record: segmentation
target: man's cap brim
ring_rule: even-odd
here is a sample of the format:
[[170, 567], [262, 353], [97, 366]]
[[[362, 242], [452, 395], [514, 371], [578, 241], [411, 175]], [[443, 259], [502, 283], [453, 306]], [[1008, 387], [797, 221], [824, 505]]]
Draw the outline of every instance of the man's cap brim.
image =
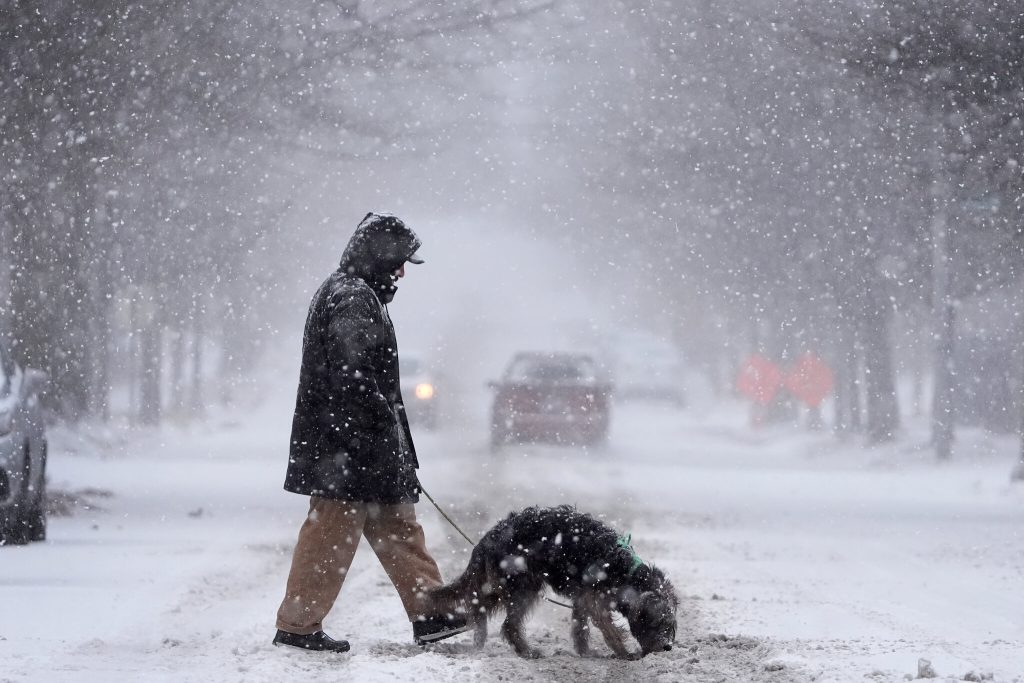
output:
[[423, 264], [425, 261], [417, 254], [415, 253], [407, 257], [406, 261], [410, 263], [417, 264]]

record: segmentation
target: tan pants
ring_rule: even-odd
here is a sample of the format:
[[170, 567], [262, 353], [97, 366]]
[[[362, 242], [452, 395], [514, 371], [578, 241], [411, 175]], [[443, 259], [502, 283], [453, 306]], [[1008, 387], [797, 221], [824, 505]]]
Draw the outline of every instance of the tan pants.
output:
[[300, 530], [287, 583], [286, 594], [277, 614], [277, 628], [294, 634], [310, 634], [322, 629], [322, 622], [336, 601], [362, 535], [366, 537], [398, 593], [411, 622], [423, 615], [419, 597], [424, 589], [441, 585], [441, 577], [436, 563], [426, 550], [423, 531], [416, 518], [413, 504], [386, 505], [341, 501], [311, 497], [309, 514]]

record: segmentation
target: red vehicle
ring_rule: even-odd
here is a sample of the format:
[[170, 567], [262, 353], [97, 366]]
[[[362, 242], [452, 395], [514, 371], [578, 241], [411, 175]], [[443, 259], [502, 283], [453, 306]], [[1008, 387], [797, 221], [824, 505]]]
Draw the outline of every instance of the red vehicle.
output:
[[542, 441], [566, 444], [601, 445], [607, 440], [610, 418], [610, 383], [602, 377], [601, 369], [592, 356], [582, 353], [558, 352], [520, 352], [513, 356], [500, 380], [488, 383], [495, 391], [491, 423], [491, 444], [494, 450], [509, 442]]

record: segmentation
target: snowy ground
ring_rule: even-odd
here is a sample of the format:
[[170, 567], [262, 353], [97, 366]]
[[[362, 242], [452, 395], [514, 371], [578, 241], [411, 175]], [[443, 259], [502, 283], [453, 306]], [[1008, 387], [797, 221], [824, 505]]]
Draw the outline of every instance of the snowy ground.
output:
[[[414, 646], [397, 597], [369, 549], [362, 547], [327, 630], [353, 642], [347, 655], [317, 655], [271, 647], [274, 613], [283, 591], [289, 555], [307, 501], [281, 490], [291, 395], [282, 395], [244, 417], [220, 417], [204, 427], [144, 434], [54, 431], [50, 469], [51, 488], [72, 492], [82, 503], [67, 517], [52, 518], [47, 543], [0, 548], [0, 681], [169, 681], [394, 680], [565, 681], [897, 681], [918, 675], [918, 659], [927, 658], [942, 679], [1024, 681], [1024, 485], [1007, 483], [1016, 442], [966, 433], [953, 464], [936, 467], [913, 434], [886, 449], [866, 450], [786, 427], [752, 433], [739, 406], [681, 412], [655, 404], [619, 405], [610, 446], [598, 452], [529, 445], [490, 455], [482, 423], [417, 436], [424, 485], [474, 537], [513, 507], [573, 502], [630, 533], [641, 556], [666, 570], [682, 597], [679, 648], [634, 663], [572, 655], [566, 609], [546, 604], [534, 615], [527, 633], [549, 656], [541, 661], [521, 661], [496, 637], [480, 653], [470, 650], [468, 635], [424, 650]], [[425, 501], [418, 510], [445, 576], [459, 572], [468, 554], [464, 543]]]

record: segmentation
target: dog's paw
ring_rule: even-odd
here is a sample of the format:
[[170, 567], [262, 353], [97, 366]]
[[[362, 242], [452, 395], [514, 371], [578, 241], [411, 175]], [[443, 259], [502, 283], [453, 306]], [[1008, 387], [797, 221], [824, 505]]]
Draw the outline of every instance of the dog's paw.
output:
[[518, 653], [521, 657], [528, 659], [540, 659], [544, 657], [543, 651], [535, 648], [529, 648]]
[[630, 661], [634, 661], [642, 659], [644, 655], [642, 652], [627, 652], [620, 658]]

